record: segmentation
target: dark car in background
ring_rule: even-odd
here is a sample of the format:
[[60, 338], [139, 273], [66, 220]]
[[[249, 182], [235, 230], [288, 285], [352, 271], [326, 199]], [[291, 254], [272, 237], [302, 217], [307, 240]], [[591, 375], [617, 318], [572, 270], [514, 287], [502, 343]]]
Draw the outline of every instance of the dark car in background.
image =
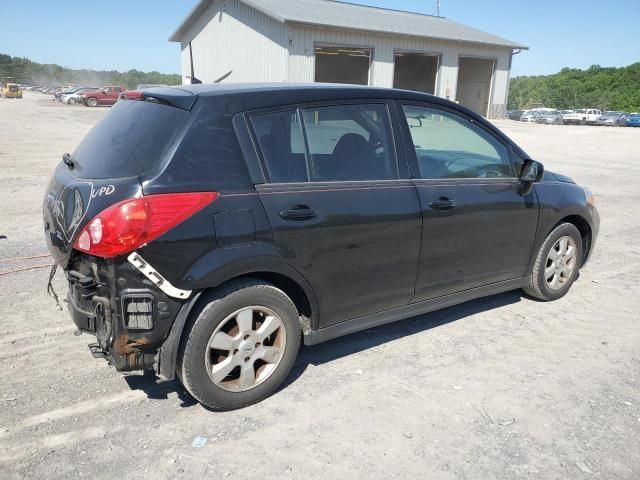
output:
[[98, 123], [71, 155], [65, 154], [53, 174], [44, 199], [44, 231], [49, 250], [69, 281], [68, 308], [78, 329], [97, 337], [90, 347], [93, 356], [107, 359], [118, 371], [153, 370], [163, 378], [178, 378], [198, 401], [214, 409], [234, 409], [254, 403], [271, 394], [287, 377], [302, 343], [309, 345], [488, 295], [519, 288], [545, 302], [565, 296], [592, 252], [600, 225], [592, 194], [567, 177], [547, 171], [487, 120], [450, 101], [417, 92], [354, 86], [243, 85], [208, 85], [148, 89], [136, 100], [123, 99]]
[[507, 110], [507, 115], [508, 119], [518, 121], [520, 121], [521, 117], [524, 112], [524, 110], [509, 110], [508, 112]]

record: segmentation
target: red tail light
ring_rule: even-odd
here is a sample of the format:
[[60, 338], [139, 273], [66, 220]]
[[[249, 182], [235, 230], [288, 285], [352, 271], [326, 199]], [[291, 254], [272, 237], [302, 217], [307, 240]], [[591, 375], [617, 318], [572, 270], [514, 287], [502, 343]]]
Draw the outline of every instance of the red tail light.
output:
[[125, 200], [109, 207], [94, 217], [80, 232], [74, 244], [74, 249], [104, 258], [111, 258], [128, 253], [158, 237], [197, 212], [215, 200], [220, 195], [216, 192], [197, 192], [193, 193], [162, 194], [146, 196]]

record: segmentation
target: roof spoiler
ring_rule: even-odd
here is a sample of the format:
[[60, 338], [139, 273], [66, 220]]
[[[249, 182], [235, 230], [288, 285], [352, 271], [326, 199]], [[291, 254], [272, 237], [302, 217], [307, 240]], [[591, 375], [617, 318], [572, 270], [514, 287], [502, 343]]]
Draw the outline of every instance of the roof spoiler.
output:
[[189, 111], [197, 99], [197, 95], [188, 91], [173, 87], [155, 87], [150, 89], [128, 91], [120, 94], [120, 100], [130, 100], [145, 101], [154, 103], [158, 103]]

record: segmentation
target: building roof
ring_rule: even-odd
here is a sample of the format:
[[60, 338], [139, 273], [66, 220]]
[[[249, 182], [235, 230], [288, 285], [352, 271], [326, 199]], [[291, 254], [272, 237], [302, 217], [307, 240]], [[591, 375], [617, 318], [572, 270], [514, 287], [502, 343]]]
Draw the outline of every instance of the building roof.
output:
[[[280, 22], [375, 32], [489, 45], [515, 49], [529, 49], [527, 47], [488, 33], [457, 23], [446, 18], [411, 12], [373, 7], [332, 0], [238, 0]], [[188, 30], [215, 0], [201, 0], [172, 35], [169, 40], [179, 42]]]

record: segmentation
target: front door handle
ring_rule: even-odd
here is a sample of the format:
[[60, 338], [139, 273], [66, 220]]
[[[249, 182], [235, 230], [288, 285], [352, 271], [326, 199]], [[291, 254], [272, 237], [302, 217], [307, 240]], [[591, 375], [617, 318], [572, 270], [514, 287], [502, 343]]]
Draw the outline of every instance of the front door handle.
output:
[[455, 201], [446, 197], [440, 197], [437, 201], [433, 201], [428, 204], [430, 208], [440, 210], [449, 210], [455, 207]]
[[314, 218], [317, 216], [316, 210], [312, 209], [305, 205], [296, 205], [290, 209], [281, 211], [280, 213], [280, 217], [285, 220], [303, 221]]

